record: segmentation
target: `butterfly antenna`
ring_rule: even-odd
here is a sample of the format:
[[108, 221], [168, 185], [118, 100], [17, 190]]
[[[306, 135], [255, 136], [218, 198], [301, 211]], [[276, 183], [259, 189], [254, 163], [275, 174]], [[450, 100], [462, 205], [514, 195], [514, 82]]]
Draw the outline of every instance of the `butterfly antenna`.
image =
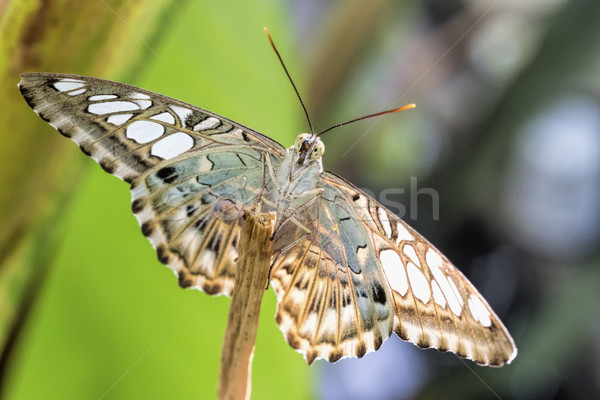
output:
[[417, 106], [413, 103], [401, 107], [376, 113], [353, 119], [349, 121], [332, 126], [316, 135], [316, 136], [320, 136], [325, 133], [335, 128], [349, 124], [355, 122], [366, 119], [383, 115], [397, 112], [409, 109], [413, 109]]
[[314, 134], [314, 129], [307, 110], [303, 101], [296, 86], [293, 81], [286, 67], [282, 58], [275, 45], [267, 28], [264, 26], [264, 30], [272, 47], [278, 58], [289, 80], [292, 85], [297, 96], [301, 104], [307, 119], [310, 128], [311, 134], [315, 135]]

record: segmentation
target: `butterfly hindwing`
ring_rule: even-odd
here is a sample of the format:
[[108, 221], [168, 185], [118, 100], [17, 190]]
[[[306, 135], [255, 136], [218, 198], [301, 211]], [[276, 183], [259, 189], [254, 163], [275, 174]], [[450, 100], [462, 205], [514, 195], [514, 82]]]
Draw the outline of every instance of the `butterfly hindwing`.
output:
[[[348, 203], [340, 189], [332, 185], [325, 185], [322, 193], [313, 204], [280, 229], [275, 242], [275, 257], [272, 269], [271, 280], [278, 297], [277, 321], [290, 344], [305, 355], [309, 363], [319, 358], [336, 361], [343, 357], [356, 356], [361, 357], [368, 352], [377, 350], [391, 334], [394, 326], [394, 311], [391, 289], [382, 279], [383, 271], [377, 260], [376, 252], [369, 237], [369, 231], [357, 216], [352, 204]], [[281, 243], [289, 244], [281, 249]]]
[[181, 286], [202, 289], [212, 294], [230, 294], [233, 289], [241, 216], [248, 204], [255, 200], [263, 184], [265, 157], [279, 157], [285, 150], [280, 144], [252, 130], [216, 114], [171, 98], [130, 86], [94, 78], [62, 74], [33, 73], [22, 75], [20, 90], [34, 111], [64, 135], [76, 142], [84, 152], [95, 160], [107, 171], [130, 183], [132, 187], [132, 208], [144, 232], [157, 251], [159, 259], [177, 272]]
[[143, 232], [150, 240], [156, 249], [160, 260], [178, 273], [180, 286], [202, 289], [210, 294], [224, 294], [231, 295], [234, 285], [237, 248], [244, 211], [258, 201], [262, 183], [263, 153], [252, 149], [221, 148], [208, 148], [196, 151], [187, 156], [156, 167], [140, 177], [132, 187], [132, 208], [140, 223]]

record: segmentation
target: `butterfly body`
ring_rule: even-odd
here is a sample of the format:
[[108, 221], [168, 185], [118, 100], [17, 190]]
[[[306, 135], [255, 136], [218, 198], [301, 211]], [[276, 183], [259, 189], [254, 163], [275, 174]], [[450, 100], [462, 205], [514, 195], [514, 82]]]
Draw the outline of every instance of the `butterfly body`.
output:
[[377, 349], [393, 332], [419, 346], [451, 351], [484, 365], [503, 365], [516, 357], [516, 348], [507, 330], [472, 284], [430, 243], [385, 207], [342, 178], [323, 170], [321, 158], [325, 148], [319, 138], [310, 134], [299, 134], [293, 147], [286, 149], [275, 141], [253, 130], [219, 115], [168, 97], [123, 84], [92, 78], [65, 74], [34, 73], [23, 75], [19, 87], [24, 97], [37, 114], [79, 145], [83, 152], [98, 162], [104, 170], [131, 184], [132, 209], [145, 235], [155, 248], [159, 260], [175, 272], [182, 287], [192, 287], [214, 294], [230, 295], [235, 289], [235, 271], [242, 217], [249, 207], [259, 203], [264, 212], [272, 211], [277, 215], [270, 279], [278, 298], [277, 323], [291, 346], [303, 353], [309, 363], [319, 358], [336, 361], [344, 357], [364, 355]]
[[[320, 177], [323, 172], [321, 156], [317, 154], [311, 159], [307, 158], [307, 152], [311, 149], [301, 148], [297, 144], [287, 149], [281, 160], [271, 160], [267, 166], [266, 171], [273, 183], [271, 190], [263, 195], [263, 210], [274, 208], [268, 205], [273, 205], [278, 218], [276, 229], [285, 221], [285, 217], [294, 214], [295, 210], [304, 207], [311, 201], [323, 194], [319, 184], [322, 180]], [[297, 141], [304, 138], [306, 134], [300, 134]], [[321, 143], [319, 139], [315, 137], [313, 141]], [[264, 186], [269, 186], [268, 182], [264, 182]]]

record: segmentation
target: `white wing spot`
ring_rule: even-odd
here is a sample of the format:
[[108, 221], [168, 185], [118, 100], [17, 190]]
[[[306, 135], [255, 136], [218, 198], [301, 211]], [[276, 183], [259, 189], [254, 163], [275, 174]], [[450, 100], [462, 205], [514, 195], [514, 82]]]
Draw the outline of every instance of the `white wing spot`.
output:
[[455, 315], [460, 316], [462, 312], [462, 309], [460, 301], [455, 294], [455, 290], [450, 286], [449, 281], [443, 273], [441, 269], [443, 265], [443, 261], [439, 255], [431, 248], [429, 248], [426, 254], [426, 261], [432, 274], [439, 285], [444, 296], [451, 310]]
[[206, 155], [203, 155], [199, 160], [199, 167], [198, 172], [209, 172], [213, 169], [214, 163], [210, 161]]
[[415, 250], [413, 246], [409, 244], [405, 244], [403, 247], [403, 251], [410, 259], [413, 263], [420, 267], [421, 265]]
[[150, 154], [164, 159], [171, 159], [192, 148], [194, 144], [193, 138], [189, 135], [183, 132], [177, 132], [166, 137], [160, 140], [153, 145]]
[[182, 126], [185, 126], [185, 121], [186, 121], [188, 117], [192, 115], [192, 110], [183, 107], [172, 105], [168, 106], [176, 113], [179, 118], [180, 121]]
[[328, 308], [325, 312], [322, 321], [322, 323], [320, 328], [320, 332], [327, 333], [325, 332], [333, 333], [337, 332], [338, 320], [338, 314], [335, 308]]
[[464, 302], [460, 293], [453, 280], [449, 277], [448, 276], [448, 281], [461, 307], [464, 305]]
[[468, 304], [470, 311], [473, 316], [475, 320], [479, 321], [483, 326], [488, 327], [492, 325], [489, 312], [481, 300], [475, 295], [471, 294], [468, 300]]
[[127, 132], [126, 134], [127, 138], [135, 140], [138, 143], [147, 143], [157, 139], [162, 136], [165, 130], [164, 126], [158, 123], [142, 120], [138, 120], [130, 124], [127, 128]]
[[82, 89], [77, 90], [67, 93], [71, 96], [73, 96], [85, 93], [87, 90], [86, 88], [82, 88]]
[[212, 117], [210, 117], [203, 120], [197, 124], [193, 127], [193, 130], [197, 132], [204, 130], [210, 129], [214, 128], [220, 124], [220, 120], [217, 120], [219, 119]]
[[439, 255], [431, 248], [429, 248], [426, 253], [426, 261], [429, 267], [432, 268], [441, 268], [443, 264], [443, 261]]
[[54, 87], [58, 90], [62, 92], [66, 92], [74, 90], [79, 89], [85, 86], [85, 83], [82, 81], [68, 79], [64, 79], [60, 81], [55, 83], [54, 82]]
[[455, 295], [449, 284], [447, 279], [442, 275], [438, 280], [437, 276], [436, 279], [440, 285], [445, 296], [448, 302], [450, 308], [455, 315], [460, 316], [462, 312], [462, 307], [458, 299]]
[[235, 129], [228, 134], [230, 134], [236, 136], [241, 136], [242, 134], [242, 130], [238, 128]]
[[431, 297], [431, 293], [427, 279], [423, 273], [413, 263], [409, 262], [407, 264], [407, 271], [412, 290], [415, 296], [419, 299], [425, 304], [427, 304]]
[[411, 241], [411, 242], [415, 240], [414, 236], [411, 234], [401, 222], [400, 221], [397, 225], [398, 237], [397, 242], [395, 243], [400, 244], [401, 241]]
[[358, 259], [362, 266], [366, 264], [368, 255], [369, 255], [369, 251], [367, 246], [363, 247], [357, 247], [356, 254]]
[[107, 118], [107, 122], [112, 124], [115, 125], [119, 126], [127, 122], [133, 115], [134, 114], [115, 114], [117, 115], [112, 115]]
[[142, 110], [144, 110], [148, 108], [152, 105], [152, 101], [148, 100], [134, 100], [139, 106]]
[[155, 120], [156, 120], [167, 123], [168, 124], [174, 125], [175, 123], [175, 119], [171, 113], [167, 112], [162, 112], [164, 113], [157, 114], [149, 118]]
[[134, 103], [126, 101], [114, 101], [110, 102], [95, 103], [88, 106], [88, 112], [99, 115], [128, 111], [139, 110], [139, 106]]
[[368, 203], [366, 196], [355, 192], [355, 194], [351, 197], [353, 202], [354, 208], [355, 208], [362, 211], [367, 213], [369, 212]]
[[408, 282], [402, 261], [399, 255], [394, 250], [388, 249], [380, 252], [380, 260], [387, 278], [389, 284], [391, 288], [399, 293], [403, 296], [405, 296], [408, 290]]
[[129, 97], [133, 99], [143, 99], [148, 100], [152, 98], [148, 95], [136, 92], [134, 92], [130, 94]]
[[318, 324], [318, 315], [316, 312], [312, 312], [307, 315], [303, 325], [299, 327], [298, 331], [302, 336], [307, 337], [313, 337], [314, 333], [314, 329]]
[[432, 279], [431, 286], [432, 284], [433, 293], [433, 297], [436, 303], [442, 307], [443, 308], [445, 308], [446, 304], [446, 300], [442, 293], [440, 288], [436, 281]]
[[216, 254], [214, 251], [210, 250], [204, 250], [200, 256], [198, 260], [198, 263], [201, 267], [208, 268], [213, 265], [216, 258]]
[[104, 95], [95, 95], [88, 97], [88, 100], [91, 101], [97, 101], [106, 100], [115, 99], [119, 96], [112, 94], [108, 94]]
[[390, 238], [392, 234], [392, 231], [388, 216], [386, 212], [380, 207], [378, 207], [377, 213], [378, 211], [379, 220], [385, 232], [387, 238]]

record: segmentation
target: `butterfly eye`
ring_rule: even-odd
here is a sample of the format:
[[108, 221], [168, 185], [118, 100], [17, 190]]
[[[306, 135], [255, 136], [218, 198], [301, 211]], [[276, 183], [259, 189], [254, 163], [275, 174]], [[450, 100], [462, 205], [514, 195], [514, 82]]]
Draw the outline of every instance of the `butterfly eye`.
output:
[[304, 133], [299, 135], [298, 135], [295, 141], [295, 147], [296, 151], [300, 151], [304, 142], [310, 135], [311, 134]]
[[320, 158], [323, 155], [325, 148], [323, 143], [319, 141], [315, 146], [310, 156], [311, 161], [312, 160], [316, 160]]

